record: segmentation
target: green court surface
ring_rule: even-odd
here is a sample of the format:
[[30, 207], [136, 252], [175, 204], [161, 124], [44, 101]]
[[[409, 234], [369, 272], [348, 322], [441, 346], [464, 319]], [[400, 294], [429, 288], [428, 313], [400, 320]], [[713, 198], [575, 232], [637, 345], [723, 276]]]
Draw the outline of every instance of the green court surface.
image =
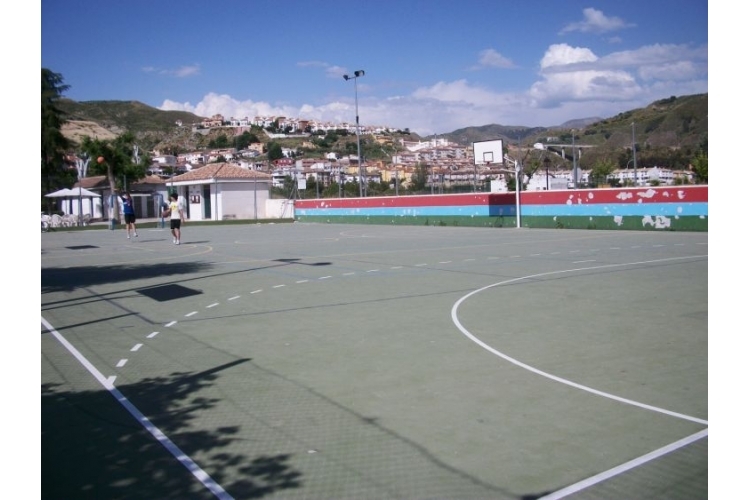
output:
[[196, 227], [187, 223], [179, 246], [173, 244], [168, 229], [145, 229], [129, 241], [123, 230], [59, 231], [41, 234], [42, 498], [400, 499], [577, 499], [708, 498], [708, 233], [310, 224], [301, 223]]

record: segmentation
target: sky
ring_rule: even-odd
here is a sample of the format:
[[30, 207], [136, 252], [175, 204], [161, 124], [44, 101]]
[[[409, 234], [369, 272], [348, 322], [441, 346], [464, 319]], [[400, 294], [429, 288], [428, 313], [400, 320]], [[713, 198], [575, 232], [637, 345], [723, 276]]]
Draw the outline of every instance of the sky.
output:
[[[358, 110], [360, 124], [408, 129], [423, 136], [446, 133], [465, 127], [491, 124], [552, 127], [577, 118], [607, 118], [667, 97], [708, 93], [708, 0], [671, 0], [614, 2], [599, 0], [527, 0], [523, 1], [481, 0], [381, 1], [159, 0], [41, 0], [41, 65], [62, 76], [69, 89], [64, 96], [77, 101], [106, 100], [134, 100], [164, 110], [185, 110], [206, 118], [218, 113], [228, 119], [269, 115], [337, 122], [355, 122]], [[342, 77], [363, 70], [365, 75], [347, 81]]]

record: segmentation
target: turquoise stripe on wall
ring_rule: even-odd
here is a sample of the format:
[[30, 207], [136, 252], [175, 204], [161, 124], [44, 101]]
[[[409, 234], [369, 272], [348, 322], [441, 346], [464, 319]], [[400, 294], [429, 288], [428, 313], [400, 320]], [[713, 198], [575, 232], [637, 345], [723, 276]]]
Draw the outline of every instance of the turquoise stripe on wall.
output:
[[590, 204], [570, 205], [521, 205], [521, 215], [532, 216], [646, 216], [651, 215], [674, 216], [703, 216], [708, 214], [708, 205], [704, 203], [688, 203], [682, 204], [666, 203], [634, 204], [607, 205]]

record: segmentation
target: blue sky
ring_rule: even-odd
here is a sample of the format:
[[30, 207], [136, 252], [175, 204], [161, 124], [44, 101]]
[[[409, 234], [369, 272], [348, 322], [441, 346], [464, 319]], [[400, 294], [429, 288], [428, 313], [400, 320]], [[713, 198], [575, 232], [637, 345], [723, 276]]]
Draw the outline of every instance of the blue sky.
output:
[[[229, 118], [275, 115], [342, 122], [354, 122], [356, 93], [361, 124], [407, 128], [424, 136], [493, 123], [504, 125], [555, 126], [575, 118], [609, 117], [663, 98], [708, 92], [708, 0], [632, 0], [627, 2], [566, 0], [360, 1], [185, 0], [181, 1], [41, 0], [41, 65], [63, 76], [70, 89], [65, 96], [75, 100], [135, 100], [162, 109], [185, 110], [204, 117], [219, 113]], [[355, 82], [342, 79], [357, 69], [366, 73]]]

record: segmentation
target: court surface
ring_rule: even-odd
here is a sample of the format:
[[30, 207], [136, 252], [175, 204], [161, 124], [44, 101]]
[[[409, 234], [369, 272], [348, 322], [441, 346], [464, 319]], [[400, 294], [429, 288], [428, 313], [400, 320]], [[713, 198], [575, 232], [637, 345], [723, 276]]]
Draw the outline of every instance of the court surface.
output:
[[173, 244], [168, 229], [143, 229], [129, 241], [122, 230], [60, 231], [41, 234], [42, 498], [428, 499], [643, 498], [708, 498], [708, 233], [300, 224], [193, 226], [187, 223], [179, 246]]

